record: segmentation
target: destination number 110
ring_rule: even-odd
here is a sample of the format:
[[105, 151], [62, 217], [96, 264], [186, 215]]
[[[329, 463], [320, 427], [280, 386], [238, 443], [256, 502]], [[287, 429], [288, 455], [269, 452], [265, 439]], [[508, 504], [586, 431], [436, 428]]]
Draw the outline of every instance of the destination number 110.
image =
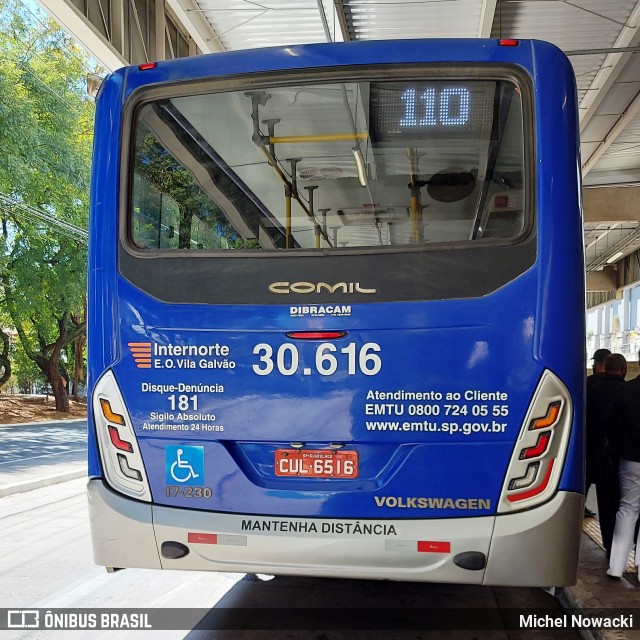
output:
[[[374, 376], [381, 370], [382, 362], [378, 352], [382, 351], [378, 343], [366, 343], [359, 349], [355, 343], [351, 343], [339, 349], [333, 343], [323, 343], [317, 346], [315, 354], [315, 372], [323, 376], [333, 375], [340, 368], [346, 366], [348, 375], [355, 375], [359, 373], [369, 376]], [[283, 376], [291, 376], [299, 372], [300, 358], [297, 346], [290, 343], [281, 344], [274, 353], [274, 347], [266, 343], [260, 343], [254, 347], [253, 354], [259, 356], [259, 362], [252, 365], [253, 370], [257, 375], [264, 376], [268, 375], [275, 371]], [[302, 375], [311, 375], [314, 371], [309, 367], [303, 367]]]

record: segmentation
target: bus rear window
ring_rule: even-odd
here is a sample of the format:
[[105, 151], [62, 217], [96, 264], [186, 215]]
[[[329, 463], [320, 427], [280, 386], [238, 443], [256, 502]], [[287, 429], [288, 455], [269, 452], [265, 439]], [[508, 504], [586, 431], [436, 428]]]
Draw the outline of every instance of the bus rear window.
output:
[[414, 81], [352, 82], [267, 87], [256, 91], [231, 91], [172, 97], [145, 103], [136, 113], [130, 183], [129, 237], [134, 247], [141, 250], [272, 251], [295, 249], [326, 251], [371, 248], [387, 249], [518, 238], [526, 228], [523, 104], [518, 86], [511, 80], [454, 78], [423, 79]]

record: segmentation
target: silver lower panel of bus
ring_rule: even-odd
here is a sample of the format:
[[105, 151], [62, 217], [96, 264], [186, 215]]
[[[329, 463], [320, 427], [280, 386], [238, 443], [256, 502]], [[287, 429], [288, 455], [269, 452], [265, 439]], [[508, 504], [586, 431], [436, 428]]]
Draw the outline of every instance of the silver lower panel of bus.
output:
[[138, 567], [145, 568], [222, 571], [351, 578], [379, 579], [495, 585], [552, 587], [575, 584], [583, 509], [583, 495], [575, 493], [560, 492], [548, 502], [532, 510], [500, 516], [430, 520], [353, 520], [248, 516], [173, 508], [136, 501], [109, 490], [101, 479], [90, 479], [88, 490], [94, 557], [96, 564], [112, 568]]

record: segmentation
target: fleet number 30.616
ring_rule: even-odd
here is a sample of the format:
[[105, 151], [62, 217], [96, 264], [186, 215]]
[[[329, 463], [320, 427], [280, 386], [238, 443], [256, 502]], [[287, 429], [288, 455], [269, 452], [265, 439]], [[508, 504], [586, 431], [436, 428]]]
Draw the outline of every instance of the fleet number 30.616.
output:
[[[323, 376], [333, 375], [340, 368], [346, 368], [348, 375], [355, 375], [359, 373], [369, 376], [374, 376], [381, 370], [382, 364], [381, 357], [377, 354], [382, 350], [377, 343], [364, 343], [360, 349], [355, 343], [350, 343], [340, 349], [332, 343], [322, 343], [316, 347], [313, 370], [310, 366], [303, 366], [301, 371], [303, 375], [310, 375], [315, 372]], [[253, 370], [257, 375], [264, 376], [268, 375], [275, 371], [283, 376], [292, 376], [300, 371], [300, 355], [296, 344], [286, 343], [282, 344], [274, 352], [274, 347], [266, 343], [260, 343], [254, 347], [253, 354], [259, 356], [259, 362], [252, 365]]]

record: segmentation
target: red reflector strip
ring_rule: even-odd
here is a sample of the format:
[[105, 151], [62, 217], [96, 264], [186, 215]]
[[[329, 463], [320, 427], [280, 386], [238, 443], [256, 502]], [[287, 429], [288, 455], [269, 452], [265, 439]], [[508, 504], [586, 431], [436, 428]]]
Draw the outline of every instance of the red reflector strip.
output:
[[188, 532], [188, 542], [194, 544], [206, 544], [247, 547], [247, 536], [228, 534], [216, 534], [197, 532]]
[[447, 541], [417, 541], [417, 552], [438, 553], [450, 553], [451, 549], [451, 544]]
[[295, 332], [289, 332], [286, 334], [288, 338], [294, 339], [311, 340], [330, 340], [343, 338], [349, 333], [345, 331], [299, 331]]
[[203, 533], [193, 532], [188, 532], [188, 543], [211, 544], [218, 544], [218, 535], [216, 534]]
[[109, 425], [108, 429], [111, 442], [117, 449], [131, 453], [133, 452], [133, 447], [131, 443], [127, 441], [122, 440], [116, 427]]
[[520, 459], [528, 459], [540, 456], [545, 452], [548, 446], [550, 440], [551, 432], [540, 433], [537, 443], [532, 447], [525, 449], [523, 449], [520, 455]]
[[507, 498], [510, 502], [515, 502], [536, 496], [543, 492], [548, 485], [555, 459], [551, 459], [549, 463], [545, 476], [540, 485], [529, 490], [516, 494], [508, 495]]
[[500, 39], [497, 43], [501, 46], [518, 46], [519, 44], [519, 40], [517, 39]]

